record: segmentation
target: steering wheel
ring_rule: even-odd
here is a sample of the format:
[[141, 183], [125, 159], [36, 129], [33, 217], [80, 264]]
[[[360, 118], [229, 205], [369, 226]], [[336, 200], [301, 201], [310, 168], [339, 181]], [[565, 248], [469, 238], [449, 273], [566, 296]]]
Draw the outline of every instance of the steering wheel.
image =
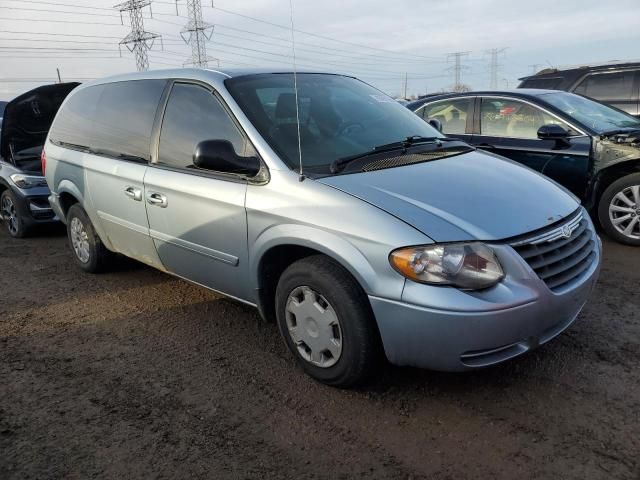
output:
[[355, 133], [359, 131], [364, 131], [364, 126], [359, 122], [345, 122], [340, 126], [336, 136], [341, 136], [345, 135], [350, 136]]

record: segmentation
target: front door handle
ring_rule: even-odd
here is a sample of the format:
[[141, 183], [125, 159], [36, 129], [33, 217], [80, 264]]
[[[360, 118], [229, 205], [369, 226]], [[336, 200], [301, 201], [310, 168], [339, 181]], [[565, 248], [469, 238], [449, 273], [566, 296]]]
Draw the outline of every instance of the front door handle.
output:
[[166, 208], [168, 204], [167, 197], [164, 195], [157, 192], [147, 192], [146, 198], [148, 203], [152, 205], [158, 206], [162, 208]]
[[127, 186], [124, 191], [125, 195], [136, 201], [141, 201], [142, 199], [142, 191], [139, 189], [132, 186]]

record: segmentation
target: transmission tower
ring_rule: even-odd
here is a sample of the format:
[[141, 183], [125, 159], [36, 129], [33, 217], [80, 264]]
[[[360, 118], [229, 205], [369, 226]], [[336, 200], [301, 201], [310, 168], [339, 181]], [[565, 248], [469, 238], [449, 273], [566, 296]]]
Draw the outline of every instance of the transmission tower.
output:
[[113, 7], [119, 10], [122, 18], [123, 12], [128, 12], [130, 17], [131, 31], [125, 38], [120, 41], [119, 45], [125, 45], [129, 50], [135, 54], [137, 69], [139, 71], [146, 71], [149, 67], [148, 52], [153, 46], [155, 39], [160, 38], [160, 35], [150, 32], [145, 31], [144, 26], [142, 9], [150, 5], [152, 0], [128, 0]]
[[198, 67], [208, 68], [210, 60], [219, 65], [219, 60], [207, 55], [206, 46], [206, 42], [211, 39], [213, 33], [214, 27], [210, 24], [203, 21], [201, 0], [186, 0], [189, 21], [180, 33], [185, 43], [190, 44], [192, 49], [192, 59], [184, 64], [191, 64]]
[[457, 91], [461, 88], [462, 84], [462, 74], [463, 70], [468, 70], [469, 67], [462, 65], [462, 59], [467, 56], [468, 56], [470, 52], [454, 52], [447, 55], [447, 60], [454, 59], [454, 65], [448, 69], [453, 70], [454, 74], [454, 83], [453, 90]]
[[498, 88], [499, 69], [501, 65], [499, 65], [498, 60], [499, 55], [507, 49], [505, 48], [500, 49], [496, 48], [491, 49], [484, 52], [490, 55], [489, 71], [490, 69], [490, 89], [494, 90]]

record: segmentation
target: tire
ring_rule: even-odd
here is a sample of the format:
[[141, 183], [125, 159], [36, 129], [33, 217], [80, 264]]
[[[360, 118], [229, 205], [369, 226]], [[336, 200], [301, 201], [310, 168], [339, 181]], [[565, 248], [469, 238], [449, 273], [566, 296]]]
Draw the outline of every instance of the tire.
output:
[[[598, 215], [601, 226], [611, 238], [621, 243], [634, 246], [640, 246], [640, 173], [634, 173], [621, 178], [612, 183], [603, 193], [598, 203]], [[625, 233], [625, 228], [630, 228], [629, 232]]]
[[[276, 291], [276, 313], [278, 326], [287, 346], [307, 374], [321, 383], [343, 388], [352, 386], [365, 380], [372, 374], [382, 357], [380, 338], [367, 297], [361, 287], [346, 270], [328, 257], [318, 255], [304, 258], [290, 265], [280, 277]], [[314, 342], [321, 342], [329, 338], [331, 350], [319, 347]], [[301, 313], [310, 306], [310, 315], [296, 315], [293, 311]], [[334, 318], [337, 325], [326, 326]], [[317, 314], [317, 321], [310, 316]], [[315, 332], [318, 338], [312, 337]]]
[[9, 235], [15, 238], [23, 238], [28, 235], [29, 231], [25, 225], [24, 221], [21, 217], [17, 205], [17, 201], [13, 193], [9, 189], [5, 189], [0, 196], [0, 211]]
[[67, 233], [71, 250], [77, 265], [83, 270], [89, 273], [98, 273], [104, 271], [109, 263], [110, 253], [103, 244], [84, 209], [78, 204], [74, 204], [70, 208], [67, 214]]

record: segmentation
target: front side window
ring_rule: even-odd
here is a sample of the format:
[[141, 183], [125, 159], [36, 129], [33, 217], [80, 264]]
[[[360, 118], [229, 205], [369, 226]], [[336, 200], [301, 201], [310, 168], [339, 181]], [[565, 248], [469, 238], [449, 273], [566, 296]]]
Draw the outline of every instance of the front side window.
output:
[[544, 125], [551, 124], [557, 124], [570, 131], [569, 126], [555, 117], [530, 104], [516, 100], [497, 98], [483, 98], [481, 104], [481, 134], [488, 136], [505, 137], [527, 139], [538, 139], [537, 130]]
[[624, 72], [616, 72], [600, 74], [592, 74], [586, 77], [574, 90], [575, 93], [599, 100], [626, 100], [635, 99], [633, 88], [635, 73], [634, 71], [626, 71]]
[[569, 93], [559, 92], [555, 93], [544, 94], [540, 98], [549, 104], [561, 111], [569, 117], [573, 118], [580, 123], [599, 133], [620, 129], [629, 128], [640, 128], [640, 120], [626, 113], [608, 106], [580, 96]]
[[465, 99], [445, 100], [426, 105], [422, 111], [422, 115], [425, 120], [435, 119], [441, 121], [443, 133], [448, 134], [464, 134], [466, 131], [466, 124], [468, 116], [470, 112], [471, 98], [463, 98]]
[[158, 163], [178, 168], [196, 168], [193, 164], [193, 154], [198, 143], [207, 140], [227, 140], [232, 143], [237, 154], [241, 156], [248, 156], [249, 145], [234, 123], [221, 103], [210, 90], [197, 85], [177, 83], [172, 88], [163, 119], [159, 145]]
[[[306, 73], [297, 75], [298, 91], [298, 108], [303, 168], [320, 173], [329, 172], [329, 167], [336, 159], [363, 154], [380, 145], [401, 141], [411, 136], [438, 137], [443, 136], [408, 109], [383, 93], [354, 78], [335, 75]], [[299, 163], [297, 114], [293, 74], [250, 75], [229, 79], [224, 82], [228, 90], [261, 135], [291, 168], [298, 168]]]

